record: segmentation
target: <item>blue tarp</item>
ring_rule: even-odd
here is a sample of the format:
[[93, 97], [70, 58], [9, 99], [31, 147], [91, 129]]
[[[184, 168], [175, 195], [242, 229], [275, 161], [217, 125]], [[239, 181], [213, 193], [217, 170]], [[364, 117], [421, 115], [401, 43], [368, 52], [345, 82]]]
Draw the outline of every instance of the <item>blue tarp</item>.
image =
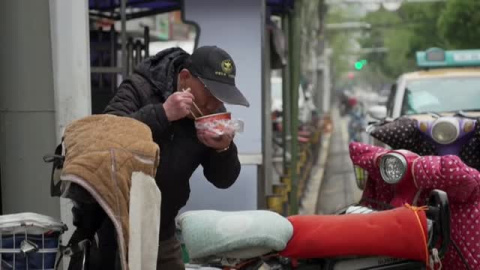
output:
[[[127, 15], [127, 19], [135, 18], [168, 12], [181, 9], [181, 0], [127, 0], [126, 7], [133, 8], [139, 8], [134, 10], [129, 9]], [[120, 0], [89, 0], [89, 9], [92, 11], [101, 12], [105, 17], [109, 17], [113, 19], [120, 19], [119, 9], [120, 7]], [[270, 14], [282, 14], [293, 8], [294, 0], [267, 0], [267, 5], [270, 9]]]

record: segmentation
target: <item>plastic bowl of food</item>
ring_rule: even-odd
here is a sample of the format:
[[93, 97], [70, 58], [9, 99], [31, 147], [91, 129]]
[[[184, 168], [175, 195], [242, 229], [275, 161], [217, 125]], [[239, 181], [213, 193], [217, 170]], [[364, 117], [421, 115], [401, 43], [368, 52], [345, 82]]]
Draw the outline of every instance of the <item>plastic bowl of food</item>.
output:
[[214, 132], [218, 134], [223, 134], [229, 123], [231, 119], [231, 113], [229, 112], [223, 112], [225, 113], [220, 113], [208, 115], [196, 118], [195, 123], [196, 128], [199, 129], [207, 129]]

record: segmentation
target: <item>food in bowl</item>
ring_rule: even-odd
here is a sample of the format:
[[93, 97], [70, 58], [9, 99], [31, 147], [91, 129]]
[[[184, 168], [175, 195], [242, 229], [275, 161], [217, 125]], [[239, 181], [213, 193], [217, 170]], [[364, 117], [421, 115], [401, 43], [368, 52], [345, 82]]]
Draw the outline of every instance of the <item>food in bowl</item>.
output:
[[196, 128], [199, 129], [207, 129], [216, 133], [220, 135], [224, 133], [225, 129], [229, 127], [231, 118], [231, 114], [230, 112], [226, 112], [224, 113], [220, 113], [208, 115], [196, 118], [195, 123]]

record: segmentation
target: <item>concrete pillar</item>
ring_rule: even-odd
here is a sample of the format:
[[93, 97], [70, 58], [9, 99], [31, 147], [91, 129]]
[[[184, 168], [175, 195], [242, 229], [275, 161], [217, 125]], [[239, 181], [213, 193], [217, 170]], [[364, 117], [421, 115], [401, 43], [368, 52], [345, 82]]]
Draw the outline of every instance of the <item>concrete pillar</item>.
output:
[[[51, 46], [53, 69], [53, 83], [55, 110], [55, 133], [56, 143], [59, 143], [66, 125], [77, 119], [87, 116], [91, 114], [91, 96], [89, 34], [88, 1], [84, 0], [67, 1], [63, 0], [49, 0], [50, 6]], [[64, 239], [68, 240], [75, 229], [72, 223], [72, 218], [71, 209], [73, 205], [71, 201], [63, 198], [60, 201], [60, 209], [62, 221], [71, 229], [64, 234]], [[66, 266], [66, 259], [63, 264]]]
[[56, 113], [56, 135], [57, 141], [60, 141], [65, 126], [76, 119], [84, 117], [91, 114], [91, 98], [89, 33], [88, 0], [82, 0], [69, 1], [59, 0], [49, 0], [50, 4], [50, 14], [53, 67], [54, 89], [54, 93]]
[[64, 199], [60, 205], [59, 199], [50, 197], [50, 182], [51, 164], [45, 164], [42, 158], [45, 154], [52, 153], [61, 139], [61, 135], [65, 126], [73, 120], [90, 114], [91, 107], [90, 90], [88, 13], [87, 0], [66, 1], [60, 0], [0, 0], [0, 34], [2, 38], [2, 46], [0, 54], [0, 170], [1, 194], [4, 214], [20, 212], [34, 212], [60, 218], [71, 228], [64, 236], [67, 241], [74, 228], [71, 224], [71, 205]]
[[2, 44], [0, 52], [0, 158], [3, 214], [19, 212], [36, 212], [56, 217], [60, 216], [58, 198], [51, 198], [49, 193], [51, 167], [43, 162], [43, 155], [53, 152], [56, 144], [55, 121], [54, 88], [52, 69], [52, 56], [50, 34], [49, 0], [1, 0], [0, 5], [0, 34], [2, 38]]

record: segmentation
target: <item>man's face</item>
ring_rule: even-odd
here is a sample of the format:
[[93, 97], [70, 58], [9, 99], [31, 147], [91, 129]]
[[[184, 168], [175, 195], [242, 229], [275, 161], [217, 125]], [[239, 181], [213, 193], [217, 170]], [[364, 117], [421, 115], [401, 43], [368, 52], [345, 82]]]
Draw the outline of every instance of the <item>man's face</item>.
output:
[[201, 113], [205, 115], [211, 114], [216, 112], [223, 104], [221, 101], [214, 97], [201, 81], [196, 77], [191, 74], [188, 76], [181, 76], [180, 79], [181, 80], [180, 85], [185, 89], [189, 87], [191, 92], [195, 98], [195, 103], [199, 108], [202, 113], [198, 112], [194, 105], [192, 108], [192, 112], [198, 117], [201, 116]]

